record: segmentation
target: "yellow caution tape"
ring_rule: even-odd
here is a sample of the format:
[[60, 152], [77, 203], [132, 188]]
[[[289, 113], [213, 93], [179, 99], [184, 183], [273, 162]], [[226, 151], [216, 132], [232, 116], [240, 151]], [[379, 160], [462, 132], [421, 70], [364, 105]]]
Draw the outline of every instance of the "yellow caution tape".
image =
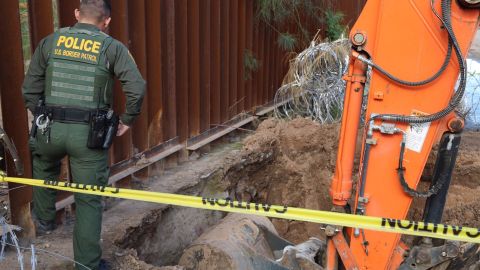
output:
[[210, 198], [154, 192], [80, 184], [45, 180], [41, 180], [7, 177], [2, 177], [2, 181], [34, 186], [43, 187], [72, 192], [135, 200], [195, 208], [264, 216], [269, 217], [349, 227], [427, 237], [446, 239], [456, 241], [480, 243], [480, 229], [449, 225], [420, 222], [388, 218], [365, 216], [323, 211], [256, 203], [250, 203], [225, 199]]

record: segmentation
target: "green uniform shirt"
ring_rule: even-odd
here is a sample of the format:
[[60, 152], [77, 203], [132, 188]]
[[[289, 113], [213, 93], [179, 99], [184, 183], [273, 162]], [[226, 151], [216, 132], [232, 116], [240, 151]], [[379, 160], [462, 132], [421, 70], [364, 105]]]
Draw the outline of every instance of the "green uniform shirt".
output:
[[[106, 54], [109, 66], [109, 70], [119, 79], [126, 97], [126, 106], [125, 113], [120, 116], [121, 121], [127, 125], [131, 125], [135, 118], [139, 114], [145, 92], [145, 83], [137, 67], [133, 58], [126, 47], [120, 42], [114, 39], [110, 46], [107, 49]], [[45, 80], [48, 58], [52, 51], [52, 42], [55, 35], [52, 34], [42, 40], [36, 49], [31, 61], [29, 69], [27, 73], [23, 84], [22, 91], [26, 106], [33, 112], [40, 98], [44, 95], [45, 87]], [[73, 28], [88, 30], [94, 32], [100, 31], [96, 26], [82, 23], [77, 23]]]

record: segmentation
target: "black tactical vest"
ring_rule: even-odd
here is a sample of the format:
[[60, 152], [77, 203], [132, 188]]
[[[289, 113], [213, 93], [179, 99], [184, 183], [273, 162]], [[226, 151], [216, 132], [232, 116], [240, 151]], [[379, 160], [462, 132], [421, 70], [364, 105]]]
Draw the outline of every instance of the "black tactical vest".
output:
[[73, 28], [63, 28], [55, 33], [52, 46], [53, 48], [48, 60], [46, 76], [45, 100], [47, 105], [55, 105], [71, 107], [90, 108], [105, 108], [111, 104], [111, 99], [113, 83], [113, 78], [107, 66], [106, 50], [112, 41], [112, 38], [102, 32], [94, 32], [86, 30]]

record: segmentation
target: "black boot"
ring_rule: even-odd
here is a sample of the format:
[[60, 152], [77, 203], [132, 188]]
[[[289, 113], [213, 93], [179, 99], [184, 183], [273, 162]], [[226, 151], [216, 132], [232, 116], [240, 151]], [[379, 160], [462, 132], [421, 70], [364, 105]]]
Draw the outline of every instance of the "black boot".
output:
[[47, 221], [39, 219], [35, 214], [32, 214], [32, 217], [35, 225], [36, 233], [37, 236], [41, 236], [50, 234], [50, 233], [57, 228], [56, 224], [54, 220], [51, 221]]
[[112, 268], [111, 264], [107, 261], [103, 259], [100, 260], [99, 268], [97, 269], [102, 270], [108, 270], [112, 269]]

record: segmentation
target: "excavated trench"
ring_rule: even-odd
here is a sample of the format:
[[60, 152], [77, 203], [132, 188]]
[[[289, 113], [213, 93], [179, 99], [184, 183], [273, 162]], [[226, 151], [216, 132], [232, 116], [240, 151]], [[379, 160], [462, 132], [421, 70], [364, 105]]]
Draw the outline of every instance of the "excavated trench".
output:
[[151, 213], [141, 226], [131, 230], [120, 246], [123, 248], [135, 248], [139, 258], [147, 263], [160, 266], [176, 265], [184, 250], [186, 248], [209, 228], [215, 225], [224, 217], [224, 213], [209, 211], [201, 211], [191, 208], [169, 207], [160, 211], [155, 211]]
[[[218, 223], [226, 214], [221, 212], [194, 209], [190, 208], [171, 206], [166, 207], [154, 210], [145, 215], [139, 226], [128, 228], [125, 235], [117, 241], [117, 245], [122, 248], [127, 250], [131, 249], [135, 250], [135, 257], [151, 265], [161, 266], [176, 265], [185, 248], [211, 227]], [[220, 185], [223, 175], [221, 168], [219, 168], [193, 186], [183, 189], [179, 193], [195, 195], [206, 194], [215, 196], [227, 196], [224, 192], [224, 188]]]
[[[330, 180], [335, 167], [339, 125], [321, 125], [308, 119], [298, 118], [288, 122], [274, 119], [268, 119], [261, 123], [256, 132], [244, 140], [242, 149], [232, 162], [211, 174], [207, 180], [180, 193], [224, 197], [228, 196], [237, 200], [265, 203], [322, 210], [331, 210], [331, 205], [329, 193]], [[217, 224], [225, 217], [225, 213], [194, 209], [174, 207], [168, 207], [153, 211], [145, 216], [140, 226], [128, 229], [127, 234], [117, 243], [121, 248], [135, 250], [135, 257], [149, 264], [157, 266], [177, 265], [184, 250], [204, 233]], [[477, 133], [468, 133], [464, 136], [444, 216], [445, 223], [460, 224], [480, 228], [479, 202], [476, 198], [479, 191], [480, 175], [480, 144]], [[272, 222], [280, 236], [295, 244], [303, 242], [314, 236], [321, 238], [323, 234], [318, 225], [302, 222], [272, 219]], [[423, 208], [423, 201], [414, 201], [411, 217], [418, 219]], [[179, 268], [158, 268], [161, 269], [184, 269], [180, 266], [175, 266]], [[428, 173], [424, 178], [428, 179]]]

